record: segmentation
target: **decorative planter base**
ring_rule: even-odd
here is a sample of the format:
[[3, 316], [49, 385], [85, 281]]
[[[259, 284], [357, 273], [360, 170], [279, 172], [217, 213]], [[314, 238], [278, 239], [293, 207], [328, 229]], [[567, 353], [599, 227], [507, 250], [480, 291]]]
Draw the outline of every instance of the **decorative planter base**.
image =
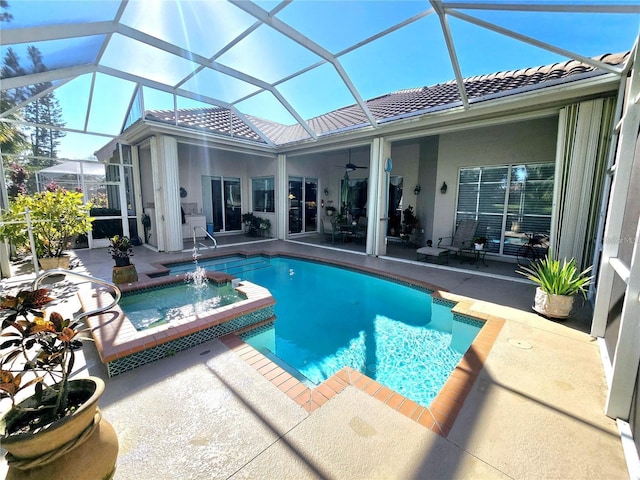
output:
[[[84, 379], [73, 380], [69, 384], [70, 391], [85, 396], [86, 400], [78, 408], [73, 415], [61, 419], [36, 434], [25, 433], [2, 438], [3, 447], [9, 452], [6, 457], [9, 465], [7, 480], [98, 480], [112, 479], [114, 473], [118, 450], [118, 440], [113, 427], [103, 418], [97, 404], [104, 389], [104, 382], [95, 376]], [[16, 411], [9, 411], [2, 420], [9, 426], [20, 419]], [[27, 407], [34, 405], [33, 397], [29, 397], [20, 404]]]
[[537, 287], [534, 301], [533, 310], [542, 315], [555, 319], [564, 319], [568, 318], [573, 306], [574, 300], [574, 296], [557, 295], [544, 292], [540, 287]]
[[118, 451], [118, 442], [116, 433], [111, 424], [102, 418], [97, 427], [85, 442], [53, 461], [42, 466], [26, 470], [10, 467], [7, 475], [6, 480], [108, 480], [113, 478]]
[[112, 279], [113, 283], [117, 284], [130, 283], [138, 281], [138, 275], [134, 265], [132, 264], [127, 266], [121, 267], [113, 267], [112, 275]]
[[40, 267], [44, 270], [48, 270], [60, 268], [65, 269], [69, 269], [70, 262], [70, 258], [68, 255], [64, 255], [60, 257], [54, 257], [40, 258], [39, 261]]

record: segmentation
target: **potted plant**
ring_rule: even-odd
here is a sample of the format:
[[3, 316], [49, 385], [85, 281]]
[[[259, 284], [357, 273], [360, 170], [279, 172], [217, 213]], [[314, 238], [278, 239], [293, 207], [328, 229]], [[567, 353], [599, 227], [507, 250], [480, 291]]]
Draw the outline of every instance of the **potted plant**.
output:
[[245, 231], [246, 235], [254, 237], [258, 235], [259, 223], [259, 219], [251, 212], [243, 213], [241, 218], [243, 223], [245, 227]]
[[270, 220], [261, 218], [260, 221], [259, 225], [260, 233], [262, 237], [269, 237], [270, 234], [271, 224]]
[[130, 257], [133, 256], [133, 248], [130, 239], [126, 236], [115, 235], [109, 239], [109, 245], [108, 249], [109, 253], [114, 260], [117, 267], [121, 267], [130, 265]]
[[29, 232], [25, 225], [27, 211], [33, 235], [35, 251], [42, 268], [46, 270], [54, 268], [69, 268], [69, 257], [64, 254], [69, 247], [69, 243], [74, 236], [88, 233], [91, 229], [93, 220], [90, 216], [91, 204], [83, 204], [83, 193], [68, 191], [62, 188], [58, 188], [52, 191], [39, 192], [32, 195], [19, 195], [10, 201], [9, 207], [2, 215], [1, 219], [4, 224], [0, 226], [0, 237], [7, 240], [18, 247], [29, 249]]
[[487, 238], [482, 236], [478, 237], [475, 237], [473, 241], [475, 250], [483, 250], [484, 246], [487, 242]]
[[115, 262], [112, 272], [112, 281], [117, 284], [130, 283], [134, 282], [138, 280], [138, 275], [134, 264], [130, 263], [130, 257], [134, 255], [131, 241], [127, 236], [115, 235], [109, 239], [109, 244], [108, 251]]
[[264, 219], [257, 216], [250, 212], [249, 212], [242, 215], [242, 221], [245, 226], [246, 235], [253, 237], [262, 236], [266, 236], [270, 230], [271, 226], [271, 223], [269, 219]]
[[530, 267], [523, 266], [518, 272], [537, 284], [533, 310], [545, 316], [558, 319], [566, 319], [569, 315], [573, 306], [575, 294], [580, 293], [586, 298], [587, 289], [593, 278], [590, 274], [591, 266], [580, 272], [576, 266], [575, 259], [567, 260], [555, 260], [548, 254], [544, 259], [533, 263]]
[[407, 234], [411, 234], [414, 228], [417, 228], [418, 224], [417, 217], [415, 216], [413, 207], [410, 205], [405, 209], [403, 211], [403, 218], [402, 222], [403, 226], [403, 233]]
[[[59, 312], [45, 312], [40, 309], [52, 301], [47, 289], [22, 290], [15, 296], [0, 297], [0, 310], [3, 314], [0, 365], [0, 399], [11, 399], [11, 407], [0, 421], [0, 442], [8, 453], [6, 457], [9, 467], [9, 478], [45, 478], [49, 479], [78, 478], [109, 478], [114, 469], [118, 447], [117, 438], [111, 426], [101, 417], [97, 402], [104, 389], [104, 382], [98, 377], [71, 379], [76, 352], [85, 337], [79, 320], [65, 319]], [[24, 393], [32, 393], [26, 398], [19, 400]]]

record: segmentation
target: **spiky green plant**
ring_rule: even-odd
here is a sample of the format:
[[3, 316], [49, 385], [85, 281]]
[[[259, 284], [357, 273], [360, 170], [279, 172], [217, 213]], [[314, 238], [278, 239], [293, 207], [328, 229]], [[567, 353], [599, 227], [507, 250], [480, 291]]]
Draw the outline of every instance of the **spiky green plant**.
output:
[[589, 275], [592, 267], [590, 266], [581, 272], [579, 272], [574, 259], [568, 260], [554, 260], [549, 254], [543, 259], [534, 263], [529, 267], [523, 267], [518, 272], [537, 284], [545, 293], [560, 295], [573, 295], [579, 292], [586, 298], [587, 289], [594, 277]]

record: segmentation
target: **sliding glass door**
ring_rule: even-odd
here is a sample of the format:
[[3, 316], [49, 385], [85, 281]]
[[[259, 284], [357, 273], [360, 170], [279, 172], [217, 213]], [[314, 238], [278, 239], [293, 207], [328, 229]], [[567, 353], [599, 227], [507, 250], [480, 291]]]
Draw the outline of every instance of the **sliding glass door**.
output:
[[288, 230], [290, 234], [306, 232], [317, 232], [317, 214], [318, 210], [317, 201], [317, 197], [318, 179], [289, 176], [288, 189]]
[[210, 182], [211, 190], [211, 196], [214, 231], [236, 231], [241, 230], [242, 226], [241, 219], [241, 197], [240, 178], [216, 177], [212, 177]]

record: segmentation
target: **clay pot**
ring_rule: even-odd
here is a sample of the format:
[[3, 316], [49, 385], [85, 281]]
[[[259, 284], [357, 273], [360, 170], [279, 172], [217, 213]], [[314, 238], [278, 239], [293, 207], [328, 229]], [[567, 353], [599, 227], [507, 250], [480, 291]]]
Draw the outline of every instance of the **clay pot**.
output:
[[[97, 376], [69, 381], [69, 391], [79, 396], [85, 395], [86, 399], [74, 413], [53, 423], [45, 429], [35, 433], [24, 433], [0, 437], [4, 449], [8, 451], [7, 458], [9, 469], [6, 480], [29, 479], [66, 480], [91, 480], [112, 478], [114, 472], [118, 449], [118, 441], [114, 429], [102, 416], [97, 404], [100, 397], [104, 390], [104, 382]], [[2, 427], [15, 423], [22, 414], [13, 408], [1, 420]], [[29, 397], [18, 405], [25, 406], [34, 405], [34, 397]]]
[[115, 257], [114, 259], [116, 268], [117, 267], [121, 267], [130, 265], [130, 258], [128, 257]]

